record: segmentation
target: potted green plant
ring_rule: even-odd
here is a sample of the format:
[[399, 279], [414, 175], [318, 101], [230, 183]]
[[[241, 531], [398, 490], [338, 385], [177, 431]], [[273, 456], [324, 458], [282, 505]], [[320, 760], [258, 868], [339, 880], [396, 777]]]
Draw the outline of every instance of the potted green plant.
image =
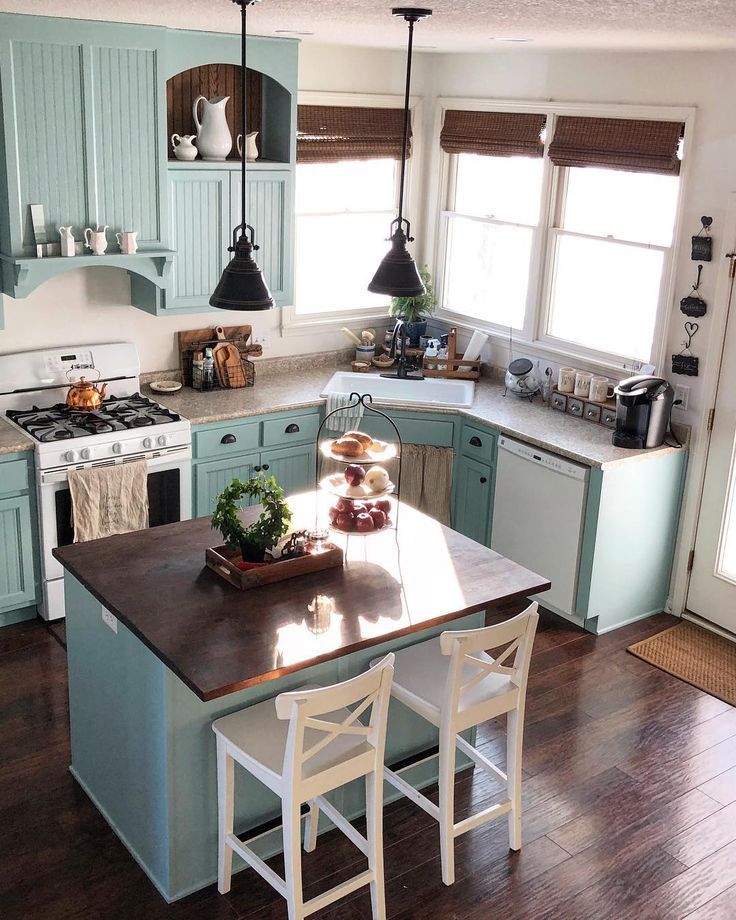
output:
[[[219, 530], [225, 543], [232, 549], [240, 549], [244, 562], [263, 562], [266, 552], [274, 547], [287, 531], [293, 514], [284, 499], [284, 491], [273, 476], [266, 478], [259, 476], [244, 482], [235, 478], [218, 496], [212, 519], [212, 528]], [[239, 517], [240, 501], [246, 496], [254, 498], [263, 506], [263, 511], [256, 521], [245, 528]]]
[[410, 343], [413, 347], [419, 345], [419, 338], [426, 333], [427, 321], [426, 317], [431, 316], [435, 309], [437, 302], [428, 267], [424, 265], [418, 272], [426, 288], [425, 294], [417, 297], [392, 297], [389, 309], [389, 315], [394, 318], [403, 319], [406, 324]]

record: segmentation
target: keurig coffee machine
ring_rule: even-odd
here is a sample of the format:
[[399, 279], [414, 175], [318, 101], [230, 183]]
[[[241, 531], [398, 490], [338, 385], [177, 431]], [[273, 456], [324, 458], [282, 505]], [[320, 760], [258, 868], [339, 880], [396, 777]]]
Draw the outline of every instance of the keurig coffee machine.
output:
[[617, 399], [616, 418], [616, 428], [612, 436], [612, 441], [615, 446], [636, 449], [656, 447], [663, 443], [668, 429], [674, 397], [673, 387], [663, 378], [646, 375], [639, 375], [621, 381], [614, 390]]

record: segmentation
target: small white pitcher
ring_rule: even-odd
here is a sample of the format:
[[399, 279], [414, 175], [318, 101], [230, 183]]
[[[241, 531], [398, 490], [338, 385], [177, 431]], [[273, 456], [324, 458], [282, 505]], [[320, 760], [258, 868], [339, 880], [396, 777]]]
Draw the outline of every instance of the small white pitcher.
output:
[[108, 225], [101, 227], [98, 225], [96, 232], [90, 228], [86, 228], [84, 232], [85, 247], [91, 250], [94, 255], [101, 256], [105, 254], [108, 244], [106, 233]]
[[[248, 162], [253, 162], [257, 160], [259, 153], [256, 142], [256, 138], [259, 132], [257, 131], [246, 133], [246, 157]], [[236, 144], [239, 157], [243, 157], [242, 142], [243, 134], [238, 134], [236, 141]]]
[[198, 135], [187, 135], [181, 136], [175, 133], [171, 137], [171, 141], [173, 149], [174, 155], [179, 161], [194, 161], [199, 153], [194, 143]]
[[61, 225], [58, 229], [61, 238], [60, 247], [61, 256], [68, 257], [72, 257], [76, 255], [75, 242], [72, 232], [72, 226], [65, 227]]
[[115, 234], [121, 253], [128, 254], [134, 254], [138, 249], [138, 245], [137, 241], [138, 231], [124, 231]]

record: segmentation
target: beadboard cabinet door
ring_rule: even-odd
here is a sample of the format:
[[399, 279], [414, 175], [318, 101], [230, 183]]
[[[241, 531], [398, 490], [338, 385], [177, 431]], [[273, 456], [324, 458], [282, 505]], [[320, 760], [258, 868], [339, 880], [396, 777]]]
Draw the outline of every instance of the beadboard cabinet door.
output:
[[262, 452], [260, 464], [265, 476], [274, 476], [279, 486], [284, 489], [287, 496], [296, 493], [314, 489], [315, 485], [316, 463], [314, 444], [312, 444]]
[[[258, 453], [250, 455], [234, 457], [224, 460], [220, 460], [195, 464], [194, 469], [194, 497], [195, 517], [200, 517], [212, 515], [218, 495], [236, 478], [245, 481], [253, 477], [257, 472], [256, 467], [260, 467]], [[243, 505], [254, 504], [252, 500], [244, 498]]]
[[492, 470], [490, 466], [464, 456], [460, 456], [455, 459], [454, 478], [454, 497], [453, 528], [479, 543], [489, 545], [493, 494], [492, 489]]
[[28, 495], [0, 498], [0, 546], [3, 550], [0, 554], [0, 611], [18, 609], [35, 602], [35, 591], [33, 557], [33, 543], [31, 519], [31, 501]]
[[202, 170], [181, 168], [169, 170], [169, 185], [172, 248], [176, 251], [169, 290], [166, 294], [164, 313], [195, 311], [207, 308], [210, 297], [219, 280], [228, 256], [227, 249], [230, 238], [230, 173], [226, 170]]

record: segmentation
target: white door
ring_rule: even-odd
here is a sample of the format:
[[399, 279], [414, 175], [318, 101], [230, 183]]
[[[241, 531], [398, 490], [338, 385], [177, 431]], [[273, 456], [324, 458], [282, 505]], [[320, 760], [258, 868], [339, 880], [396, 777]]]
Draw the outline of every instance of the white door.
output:
[[712, 425], [687, 604], [687, 609], [736, 635], [736, 299], [734, 295], [736, 275], [736, 257], [731, 257], [728, 315], [715, 409]]

